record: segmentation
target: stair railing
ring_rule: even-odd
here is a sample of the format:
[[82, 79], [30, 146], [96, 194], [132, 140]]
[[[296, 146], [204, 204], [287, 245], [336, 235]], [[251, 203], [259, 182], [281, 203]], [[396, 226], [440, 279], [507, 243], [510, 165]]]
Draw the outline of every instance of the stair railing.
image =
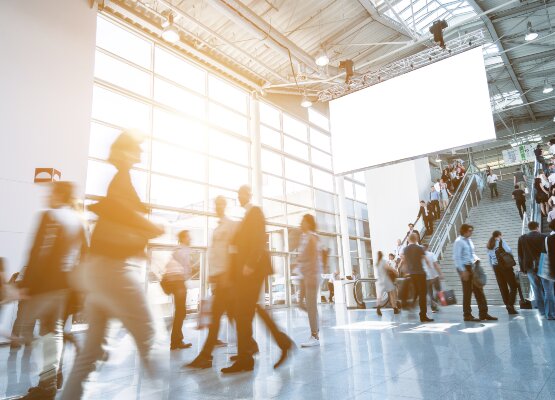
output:
[[[529, 200], [530, 215], [525, 211], [524, 216], [522, 223], [522, 228], [521, 233], [524, 234], [528, 232], [527, 226], [529, 221], [537, 221], [540, 225], [540, 231], [541, 229], [542, 222], [540, 206], [536, 203], [535, 198], [535, 190], [534, 181], [539, 169], [541, 169], [543, 165], [536, 161], [534, 165], [534, 169], [533, 173], [531, 177], [531, 182], [529, 193]], [[527, 173], [526, 176], [530, 176]]]
[[454, 240], [458, 235], [459, 228], [464, 222], [471, 208], [477, 205], [482, 196], [482, 193], [485, 186], [485, 174], [478, 169], [475, 165], [471, 165], [465, 176], [463, 181], [453, 196], [429, 243], [429, 250], [434, 253], [437, 257], [441, 257], [448, 242]]

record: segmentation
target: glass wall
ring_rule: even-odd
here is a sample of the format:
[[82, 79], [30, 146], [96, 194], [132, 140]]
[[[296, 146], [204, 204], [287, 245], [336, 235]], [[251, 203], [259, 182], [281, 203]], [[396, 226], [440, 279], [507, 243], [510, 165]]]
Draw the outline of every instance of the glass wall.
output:
[[[272, 252], [275, 275], [267, 282], [267, 302], [272, 305], [288, 305], [296, 293], [290, 285], [299, 235], [298, 227], [303, 214], [310, 213], [316, 217], [323, 244], [330, 254], [326, 274], [338, 270], [340, 265], [339, 225], [328, 118], [311, 109], [308, 120], [302, 120], [268, 103], [259, 102], [259, 127], [250, 127], [252, 112], [247, 92], [202, 68], [159, 43], [103, 16], [98, 16], [94, 91], [86, 194], [89, 200], [105, 195], [108, 184], [116, 170], [106, 161], [111, 143], [123, 128], [137, 128], [146, 135], [142, 162], [132, 170], [133, 183], [141, 199], [151, 208], [150, 217], [166, 227], [165, 234], [151, 243], [149, 251], [151, 256], [148, 289], [151, 300], [163, 304], [169, 301], [162, 293], [154, 277], [163, 269], [176, 243], [176, 234], [183, 229], [189, 230], [192, 238], [194, 273], [190, 286], [188, 309], [195, 310], [199, 300], [206, 292], [206, 250], [217, 222], [213, 212], [213, 199], [219, 195], [227, 197], [230, 217], [239, 218], [243, 215], [234, 193], [240, 185], [252, 183], [254, 173], [262, 179], [262, 205], [268, 221], [268, 247]], [[359, 263], [368, 261], [369, 255], [364, 252], [366, 207], [362, 202], [364, 189], [353, 177], [353, 195], [348, 198], [353, 206], [351, 239], [356, 241], [358, 250], [350, 257]], [[253, 151], [261, 153], [261, 170], [253, 170]], [[252, 149], [251, 139], [260, 134], [261, 148]]]

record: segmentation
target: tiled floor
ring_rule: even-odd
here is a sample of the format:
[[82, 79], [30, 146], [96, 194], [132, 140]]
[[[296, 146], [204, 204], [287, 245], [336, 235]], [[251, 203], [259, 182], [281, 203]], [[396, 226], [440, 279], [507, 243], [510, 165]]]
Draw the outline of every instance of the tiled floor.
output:
[[[491, 312], [501, 318], [495, 323], [462, 323], [460, 306], [451, 306], [434, 315], [436, 322], [424, 325], [419, 324], [415, 313], [395, 316], [387, 309], [380, 320], [372, 310], [346, 310], [340, 306], [322, 305], [321, 309], [322, 327], [320, 348], [298, 349], [288, 363], [278, 370], [271, 368], [280, 351], [257, 321], [257, 339], [261, 349], [255, 372], [224, 376], [218, 370], [228, 364], [228, 356], [237, 350], [234, 346], [217, 349], [214, 354], [214, 369], [199, 371], [182, 370], [180, 365], [193, 359], [204, 339], [205, 333], [192, 329], [195, 321], [189, 321], [185, 330], [186, 338], [194, 343], [192, 349], [174, 352], [169, 356], [171, 372], [165, 382], [153, 384], [144, 379], [131, 339], [124, 331], [116, 329], [110, 340], [110, 358], [91, 379], [86, 388], [89, 399], [225, 399], [415, 399], [555, 399], [555, 322], [540, 319], [535, 311], [527, 310], [511, 319], [501, 307], [492, 307]], [[8, 397], [24, 392], [29, 385], [36, 382], [41, 353], [37, 347], [32, 354], [23, 351], [10, 355], [9, 348], [0, 348], [0, 396]], [[307, 338], [308, 324], [306, 314], [297, 309], [279, 309], [272, 314], [298, 343]], [[71, 368], [72, 349], [66, 353], [66, 369]], [[233, 337], [225, 332], [223, 336], [233, 342]], [[160, 385], [166, 385], [170, 390], [160, 391]]]

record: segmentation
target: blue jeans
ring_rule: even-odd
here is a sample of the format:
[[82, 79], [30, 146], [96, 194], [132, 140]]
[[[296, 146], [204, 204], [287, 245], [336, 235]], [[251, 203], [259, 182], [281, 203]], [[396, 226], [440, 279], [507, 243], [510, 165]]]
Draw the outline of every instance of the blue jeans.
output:
[[555, 319], [555, 301], [554, 286], [554, 282], [540, 277], [544, 292], [544, 298], [545, 314], [546, 318], [551, 319]]
[[545, 310], [543, 292], [540, 278], [536, 274], [534, 271], [530, 270], [527, 273], [527, 274], [531, 288], [534, 294], [535, 304], [536, 307], [541, 314], [545, 314]]

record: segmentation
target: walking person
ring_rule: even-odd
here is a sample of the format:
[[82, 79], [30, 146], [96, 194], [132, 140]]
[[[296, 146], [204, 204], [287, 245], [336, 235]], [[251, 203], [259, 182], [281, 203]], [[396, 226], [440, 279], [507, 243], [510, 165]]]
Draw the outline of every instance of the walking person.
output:
[[451, 196], [451, 192], [449, 191], [447, 183], [442, 179], [441, 178], [440, 185], [440, 198], [441, 206], [444, 211], [447, 209], [449, 202], [449, 197]]
[[238, 354], [234, 363], [229, 367], [221, 369], [223, 373], [233, 373], [245, 371], [252, 371], [254, 367], [254, 360], [252, 352], [253, 332], [252, 326], [255, 310], [272, 332], [273, 336], [281, 350], [281, 356], [274, 366], [276, 368], [283, 364], [293, 346], [293, 341], [284, 333], [279, 331], [275, 323], [263, 307], [257, 306], [257, 302], [263, 283], [267, 276], [272, 274], [272, 267], [269, 253], [266, 248], [266, 241], [265, 218], [261, 208], [251, 204], [252, 193], [249, 186], [242, 186], [238, 191], [239, 202], [245, 210], [245, 216], [238, 226], [230, 245], [233, 250], [231, 263], [231, 281], [234, 293], [234, 315], [237, 327], [238, 345]]
[[306, 213], [301, 220], [301, 239], [299, 249], [299, 254], [296, 260], [299, 265], [299, 270], [302, 277], [302, 284], [304, 287], [304, 292], [306, 308], [308, 315], [311, 332], [310, 338], [306, 342], [301, 343], [301, 347], [314, 347], [320, 345], [319, 336], [318, 295], [322, 271], [322, 261], [319, 238], [316, 232], [316, 222], [314, 216]]
[[[460, 235], [455, 241], [453, 247], [453, 258], [461, 280], [463, 291], [463, 311], [464, 321], [475, 322], [482, 320], [497, 320], [497, 318], [488, 314], [488, 305], [482, 288], [475, 280], [476, 268], [479, 260], [475, 253], [474, 245], [471, 239], [474, 229], [472, 225], [462, 224], [460, 230]], [[473, 293], [479, 308], [479, 318], [475, 318], [472, 314], [471, 303]]]
[[199, 354], [187, 367], [203, 369], [212, 367], [212, 353], [218, 342], [218, 337], [221, 318], [226, 311], [229, 319], [232, 317], [232, 308], [230, 304], [232, 300], [230, 277], [230, 270], [231, 264], [229, 252], [229, 247], [234, 234], [237, 227], [237, 223], [229, 219], [226, 215], [227, 200], [222, 196], [218, 196], [215, 200], [215, 208], [216, 214], [219, 219], [218, 224], [213, 233], [212, 240], [208, 253], [209, 263], [209, 282], [211, 283], [213, 292], [211, 312], [211, 322], [209, 326], [208, 335], [202, 349]]
[[541, 178], [537, 177], [534, 181], [535, 199], [536, 203], [540, 205], [542, 215], [547, 217], [548, 209], [549, 191], [542, 185]]
[[441, 290], [441, 285], [440, 281], [444, 279], [442, 271], [437, 259], [436, 255], [429, 250], [429, 247], [426, 243], [423, 247], [428, 262], [423, 263], [423, 267], [426, 273], [427, 294], [430, 300], [431, 309], [434, 313], [440, 310], [438, 306], [439, 303], [438, 294]]
[[182, 331], [183, 325], [186, 315], [186, 303], [187, 295], [186, 280], [191, 277], [190, 253], [190, 236], [189, 231], [185, 230], [178, 233], [178, 239], [179, 247], [172, 255], [166, 266], [161, 282], [166, 293], [173, 296], [174, 310], [174, 314], [170, 339], [170, 350], [186, 349], [191, 347], [193, 343], [187, 343], [183, 342], [184, 335]]
[[517, 167], [513, 178], [515, 187], [517, 184], [521, 190], [525, 190], [526, 186], [527, 186], [526, 181], [527, 177], [526, 176], [523, 172], [521, 167]]
[[377, 316], [382, 316], [381, 308], [385, 305], [379, 302], [384, 298], [384, 294], [387, 293], [389, 301], [394, 311], [394, 314], [399, 314], [400, 310], [397, 306], [397, 290], [394, 281], [398, 275], [396, 267], [395, 268], [394, 254], [389, 254], [389, 261], [386, 261], [382, 252], [378, 250], [377, 257], [377, 262], [374, 268], [374, 272], [376, 280], [376, 289], [378, 302], [377, 311]]
[[421, 200], [420, 203], [419, 214], [418, 212], [417, 218], [422, 218], [424, 222], [426, 231], [425, 233], [429, 234], [430, 236], [433, 232], [433, 216], [432, 212], [430, 212], [425, 202], [426, 201]]
[[42, 371], [40, 372], [38, 385], [29, 389], [29, 392], [21, 399], [55, 399], [59, 385], [57, 380], [61, 361], [63, 342], [63, 319], [69, 291], [68, 275], [78, 263], [81, 253], [85, 252], [87, 244], [85, 230], [79, 215], [72, 207], [74, 196], [74, 186], [68, 182], [54, 182], [51, 186], [51, 191], [48, 201], [49, 209], [43, 212], [34, 239], [25, 271], [19, 287], [26, 299], [21, 305], [21, 332], [27, 345], [33, 341], [33, 330], [36, 319], [40, 320], [40, 334], [42, 343], [43, 359]]
[[[420, 316], [420, 322], [431, 322], [434, 320], [427, 317], [427, 296], [426, 275], [422, 265], [427, 262], [429, 268], [432, 268], [429, 261], [426, 257], [423, 248], [417, 244], [418, 242], [418, 235], [413, 233], [409, 237], [409, 244], [404, 250], [401, 263], [401, 268], [405, 268], [410, 277], [410, 281], [419, 300]], [[408, 285], [404, 285], [401, 296], [401, 299], [404, 305], [407, 299]]]
[[430, 202], [432, 211], [432, 214], [434, 219], [438, 219], [441, 217], [440, 198], [440, 192], [436, 189], [435, 185], [432, 185], [430, 190], [429, 197]]
[[513, 268], [516, 264], [512, 256], [512, 251], [508, 244], [502, 238], [502, 233], [499, 231], [494, 231], [486, 246], [487, 247], [490, 264], [495, 274], [496, 278], [503, 301], [509, 314], [512, 315], [518, 314], [514, 306], [518, 289], [518, 285]]
[[495, 197], [499, 197], [499, 195], [497, 187], [497, 183], [498, 179], [497, 175], [493, 173], [489, 173], [487, 176], [487, 182], [490, 189], [490, 198], [494, 199], [493, 198], [495, 192]]
[[549, 320], [555, 320], [555, 290], [554, 286], [555, 274], [555, 221], [550, 221], [549, 226], [551, 232], [545, 241], [546, 251], [549, 262], [549, 270], [544, 273], [540, 278], [544, 292], [545, 317]]
[[[529, 232], [518, 238], [518, 262], [521, 271], [528, 275], [528, 280], [530, 283], [530, 287], [534, 293], [535, 302], [535, 306], [540, 314], [549, 317], [550, 310], [547, 304], [551, 304], [551, 296], [545, 296], [544, 286], [548, 288], [547, 293], [553, 293], [551, 287], [554, 283], [546, 279], [542, 279], [538, 274], [538, 270], [541, 254], [545, 252], [545, 244], [547, 235], [540, 233], [540, 225], [535, 221], [529, 221], [528, 226]], [[548, 245], [551, 241], [551, 240], [548, 241]]]
[[514, 188], [515, 189], [512, 193], [512, 197], [515, 201], [516, 206], [520, 216], [521, 220], [524, 218], [524, 214], [526, 213], [526, 195], [525, 191], [521, 189], [518, 185], [515, 185]]
[[165, 231], [144, 217], [148, 210], [142, 203], [131, 181], [130, 170], [132, 166], [140, 162], [142, 137], [132, 131], [124, 131], [119, 135], [111, 146], [108, 160], [117, 170], [108, 187], [106, 197], [88, 208], [99, 217], [91, 238], [89, 255], [81, 265], [75, 280], [86, 293], [85, 311], [89, 324], [82, 350], [77, 354], [73, 367], [61, 396], [63, 400], [79, 400], [83, 394], [83, 383], [94, 369], [95, 362], [103, 357], [102, 343], [107, 333], [107, 327], [109, 319], [118, 319], [133, 337], [141, 357], [150, 375], [163, 373], [162, 365], [154, 365], [153, 344], [155, 340], [155, 331], [154, 322], [148, 306], [143, 284], [139, 281], [138, 271], [128, 266], [128, 259], [145, 256], [144, 251], [148, 240], [160, 235]]

